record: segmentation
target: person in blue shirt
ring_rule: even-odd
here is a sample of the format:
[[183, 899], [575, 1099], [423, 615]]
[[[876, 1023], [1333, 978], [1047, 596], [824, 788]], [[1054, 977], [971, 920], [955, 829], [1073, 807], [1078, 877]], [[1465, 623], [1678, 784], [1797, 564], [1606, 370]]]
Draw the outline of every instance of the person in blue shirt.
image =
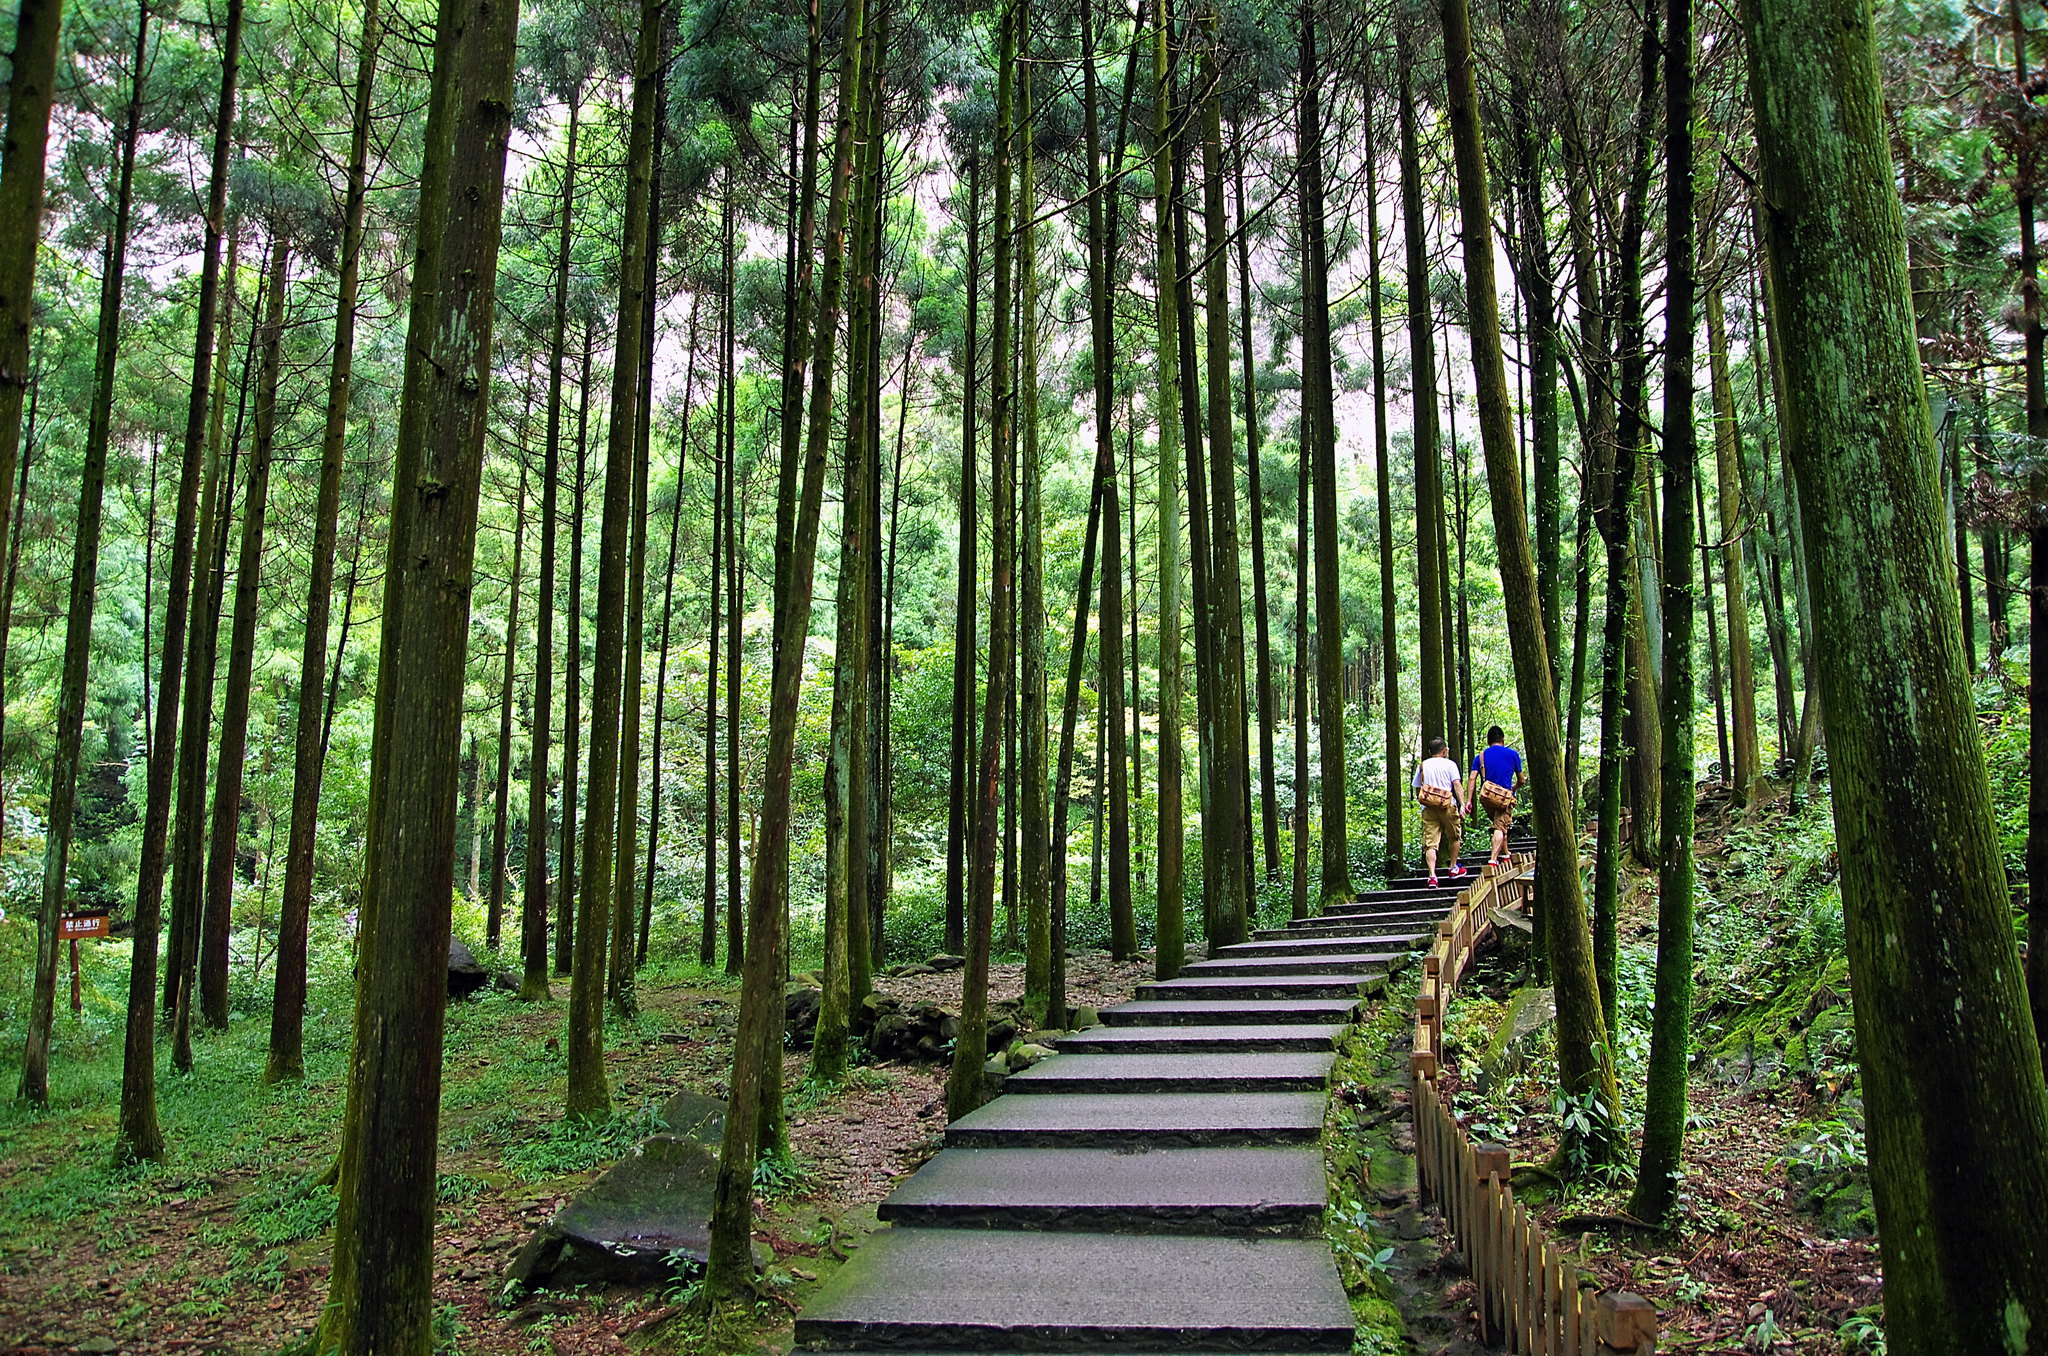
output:
[[[1488, 809], [1492, 825], [1489, 865], [1496, 865], [1505, 854], [1507, 838], [1515, 812], [1514, 793], [1520, 790], [1525, 781], [1522, 757], [1517, 750], [1504, 744], [1504, 732], [1498, 724], [1487, 731], [1488, 746], [1473, 758], [1465, 796], [1465, 809], [1469, 816], [1476, 799]], [[1488, 787], [1496, 788], [1489, 799]]]

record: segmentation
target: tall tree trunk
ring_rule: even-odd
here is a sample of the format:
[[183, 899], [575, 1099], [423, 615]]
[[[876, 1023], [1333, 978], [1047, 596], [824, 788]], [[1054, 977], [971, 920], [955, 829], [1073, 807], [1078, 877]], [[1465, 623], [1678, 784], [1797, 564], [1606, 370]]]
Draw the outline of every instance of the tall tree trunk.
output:
[[[132, 207], [132, 186], [148, 61], [147, 6], [138, 8], [128, 107], [123, 121], [114, 217], [103, 256], [92, 398], [74, 531], [71, 583], [49, 787], [35, 977], [19, 1095], [37, 1108], [49, 1105], [48, 1070], [58, 965], [59, 921], [64, 909], [82, 753], [108, 457]], [[21, 389], [1, 379], [0, 388], [11, 388], [15, 427], [7, 431], [10, 444], [18, 439]], [[39, 190], [24, 222], [32, 251], [39, 227]], [[14, 133], [13, 109], [37, 96], [29, 92], [11, 96], [9, 135]], [[1, 486], [12, 480], [12, 447], [0, 462]], [[30, 169], [40, 189], [40, 156]], [[143, 980], [145, 990], [153, 992], [154, 975]], [[0, 342], [12, 347], [12, 334], [0, 334]], [[18, 355], [0, 353], [0, 364]], [[0, 326], [8, 322], [0, 305]]]
[[947, 1117], [954, 1120], [980, 1106], [984, 1093], [988, 972], [998, 860], [997, 847], [1002, 742], [1008, 708], [1006, 657], [1014, 644], [1014, 599], [1011, 591], [1014, 524], [1007, 469], [1014, 426], [1014, 389], [1010, 366], [1013, 245], [1013, 93], [1019, 28], [1026, 28], [1025, 0], [1009, 0], [998, 20], [998, 71], [995, 184], [992, 373], [994, 382], [991, 475], [990, 664], [984, 699], [975, 788], [976, 806], [970, 869], [962, 1005], [946, 1094]]
[[438, 15], [418, 209], [405, 384], [398, 435], [371, 773], [352, 1069], [341, 1151], [333, 1265], [326, 1308], [310, 1347], [323, 1356], [428, 1351], [434, 1339], [433, 1230], [436, 1208], [438, 1126], [460, 728], [483, 446], [490, 391], [493, 306], [516, 51], [516, 9], [444, 0]]
[[1121, 520], [1115, 453], [1114, 400], [1115, 339], [1112, 308], [1108, 234], [1105, 217], [1096, 70], [1097, 53], [1092, 0], [1083, 0], [1081, 12], [1084, 138], [1087, 144], [1087, 183], [1088, 279], [1093, 383], [1096, 493], [1101, 495], [1100, 624], [1098, 631], [1098, 682], [1107, 747], [1110, 943], [1113, 958], [1132, 959], [1139, 949], [1131, 894], [1128, 753], [1122, 672], [1124, 653]]
[[1669, 0], [1665, 55], [1666, 264], [1665, 305], [1663, 565], [1662, 802], [1655, 993], [1641, 1154], [1629, 1212], [1644, 1221], [1663, 1222], [1675, 1202], [1684, 1141], [1693, 990], [1695, 752], [1694, 595], [1696, 438], [1694, 420], [1696, 295], [1693, 88], [1694, 46], [1692, 0]]
[[1411, 345], [1412, 431], [1420, 649], [1421, 731], [1423, 744], [1448, 734], [1440, 550], [1440, 455], [1436, 379], [1435, 328], [1430, 312], [1429, 243], [1422, 196], [1418, 119], [1412, 74], [1415, 40], [1408, 23], [1399, 28], [1400, 53], [1397, 57], [1400, 163], [1406, 268], [1407, 324]]
[[[663, 573], [662, 623], [659, 637], [650, 762], [649, 818], [636, 961], [645, 965], [648, 955], [657, 857], [663, 813], [662, 788], [664, 769], [662, 756], [668, 665], [673, 618], [674, 590], [683, 498], [683, 473], [687, 462], [690, 425], [693, 413], [701, 296], [693, 290], [686, 348], [683, 416], [677, 444], [678, 452], [674, 497], [670, 513], [666, 562]], [[715, 935], [707, 925], [700, 941], [699, 964], [709, 969], [715, 956], [703, 956], [701, 943], [707, 938], [715, 944]], [[706, 873], [713, 869], [714, 842], [707, 834]], [[719, 522], [719, 503], [713, 499], [714, 526]]]
[[[1373, 281], [1369, 296], [1374, 394], [1374, 447], [1379, 538], [1378, 551], [1382, 662], [1384, 755], [1386, 780], [1384, 813], [1385, 863], [1390, 871], [1405, 858], [1403, 838], [1407, 793], [1401, 725], [1399, 618], [1396, 590], [1391, 464], [1387, 423], [1387, 408], [1379, 196], [1380, 150], [1374, 100], [1368, 97], [1364, 111], [1369, 265]], [[1304, 66], [1303, 88], [1313, 92], [1315, 76], [1312, 66]], [[1318, 375], [1319, 391], [1330, 383], [1328, 376]], [[1316, 285], [1327, 293], [1327, 283], [1319, 278]], [[1324, 445], [1318, 434], [1317, 451]], [[1314, 131], [1319, 144], [1320, 128]]]
[[1212, 707], [1215, 742], [1211, 805], [1204, 821], [1205, 858], [1219, 854], [1216, 899], [1204, 901], [1210, 949], [1244, 940], [1252, 907], [1246, 816], [1249, 766], [1245, 721], [1245, 670], [1236, 481], [1232, 426], [1227, 230], [1222, 143], [1218, 12], [1213, 3], [1202, 21], [1206, 37], [1202, 75], [1209, 92], [1202, 109], [1206, 393], [1212, 530], [1208, 586], [1213, 640], [1210, 670], [1217, 688]]
[[779, 962], [786, 901], [795, 739], [811, 607], [816, 548], [831, 425], [836, 336], [839, 322], [848, 202], [854, 147], [852, 124], [866, 11], [864, 0], [849, 0], [843, 46], [826, 229], [802, 464], [786, 459], [780, 493], [791, 525], [789, 558], [777, 571], [784, 587], [776, 601], [768, 737], [752, 873], [748, 887], [745, 959], [729, 1106], [721, 1145], [702, 1302], [709, 1305], [752, 1290], [751, 1228], [753, 1181], [758, 1149], [781, 1150], [780, 1128], [765, 1101], [771, 1094], [779, 1103], [783, 1008]]
[[522, 454], [520, 479], [516, 496], [512, 570], [508, 590], [505, 661], [501, 683], [500, 717], [494, 778], [489, 897], [486, 930], [487, 945], [494, 951], [499, 948], [507, 874], [513, 739], [513, 696], [517, 678], [520, 591], [523, 580], [523, 542], [527, 503], [525, 458]]
[[1764, 795], [1756, 713], [1754, 666], [1742, 554], [1744, 533], [1740, 466], [1742, 457], [1740, 428], [1734, 398], [1721, 289], [1717, 284], [1709, 289], [1705, 300], [1710, 350], [1710, 376], [1715, 414], [1715, 460], [1724, 601], [1727, 616], [1728, 700], [1732, 785], [1741, 802], [1754, 809]]
[[[964, 397], [962, 403], [963, 444], [959, 502], [959, 537], [956, 594], [947, 852], [945, 946], [956, 954], [964, 948], [967, 877], [966, 857], [972, 809], [971, 778], [972, 708], [976, 681], [978, 550], [976, 438], [979, 366], [978, 332], [981, 234], [978, 214], [980, 197], [980, 157], [970, 150], [967, 169], [967, 253]], [[1054, 870], [1064, 870], [1056, 857]]]
[[[1183, 787], [1181, 565], [1179, 471], [1182, 409], [1177, 312], [1172, 288], [1171, 187], [1175, 177], [1171, 117], [1170, 14], [1168, 0], [1156, 0], [1157, 14], [1151, 44], [1153, 49], [1155, 230], [1157, 412], [1158, 469], [1155, 514], [1158, 539], [1158, 761], [1156, 774], [1157, 906], [1155, 973], [1162, 980], [1177, 976], [1184, 962], [1184, 914], [1183, 833], [1185, 798]], [[1055, 854], [1055, 869], [1064, 872], [1064, 860]]]
[[1249, 237], [1244, 190], [1244, 136], [1242, 126], [1233, 120], [1235, 151], [1233, 180], [1238, 272], [1239, 329], [1244, 392], [1247, 506], [1252, 557], [1255, 646], [1254, 664], [1260, 765], [1260, 805], [1262, 840], [1267, 880], [1280, 880], [1276, 758], [1274, 742], [1275, 705], [1268, 606], [1264, 500], [1260, 464], [1261, 438], [1254, 347]]
[[583, 676], [582, 633], [583, 611], [583, 562], [588, 483], [589, 419], [593, 381], [592, 358], [592, 325], [584, 322], [578, 384], [578, 412], [575, 451], [576, 466], [571, 508], [564, 692], [564, 762], [555, 927], [554, 970], [558, 977], [568, 977], [573, 970], [575, 933], [578, 925], [578, 813], [583, 801], [578, 767], [584, 747], [582, 704]]
[[[728, 524], [724, 512], [724, 486], [731, 458], [724, 443], [724, 411], [731, 385], [725, 368], [723, 340], [732, 321], [731, 293], [726, 272], [722, 267], [716, 340], [718, 351], [714, 376], [712, 522], [704, 738], [705, 777], [704, 822], [704, 892], [698, 940], [699, 963], [709, 968], [716, 960], [719, 918], [718, 898], [720, 867], [717, 849], [720, 818], [718, 775], [719, 692], [721, 683], [720, 648], [723, 600], [720, 583]], [[731, 220], [732, 187], [729, 174], [720, 205], [720, 242], [727, 238]], [[728, 823], [726, 833], [737, 836], [739, 826]], [[737, 909], [737, 899], [727, 899], [728, 908]]]
[[[2021, 301], [2024, 343], [2025, 412], [2028, 438], [2037, 449], [2048, 439], [2048, 374], [2044, 374], [2044, 348], [2048, 348], [2048, 332], [2043, 325], [2036, 232], [2035, 159], [2031, 142], [2022, 138], [2014, 192], [2021, 223]], [[2048, 882], [2048, 777], [2029, 777], [2026, 860], [2030, 888], [2027, 972], [2032, 1010], [2044, 1071], [2048, 1071], [2048, 908], [2036, 904], [2031, 882]], [[2048, 636], [2048, 513], [2039, 507], [2048, 491], [2048, 476], [2036, 466], [2030, 477], [2030, 497], [2035, 507], [2027, 529], [2029, 548], [2029, 674], [2033, 690], [2048, 693], [2048, 645], [2033, 645], [2032, 636]], [[2013, 0], [2010, 12], [2014, 38], [2016, 87], [2024, 93], [2028, 117], [2034, 112], [2027, 60], [2028, 33], [2019, 0]], [[2031, 700], [2029, 708], [2029, 748], [2048, 749], [2048, 700]]]
[[570, 1005], [567, 1113], [572, 1118], [600, 1119], [610, 1111], [610, 1094], [603, 1063], [603, 1020], [608, 932], [614, 921], [616, 814], [621, 797], [623, 680], [628, 620], [628, 559], [633, 528], [634, 469], [646, 263], [650, 242], [649, 202], [654, 166], [654, 118], [659, 72], [662, 0], [642, 0], [636, 49], [625, 177], [626, 183], [597, 586], [597, 609], [587, 781]]
[[229, 951], [234, 879], [240, 836], [246, 749], [270, 473], [276, 440], [276, 400], [280, 375], [285, 289], [292, 249], [289, 235], [273, 226], [268, 258], [267, 309], [261, 333], [262, 357], [259, 371], [253, 448], [247, 473], [227, 671], [214, 780], [199, 957], [200, 1012], [207, 1026], [224, 1030], [228, 1024]]
[[336, 326], [330, 363], [296, 708], [293, 797], [286, 855], [266, 1082], [302, 1080], [309, 919], [312, 899], [319, 798], [324, 770], [325, 732], [322, 718], [342, 479], [347, 457], [346, 440], [366, 213], [369, 138], [378, 51], [385, 30], [379, 0], [366, 0], [358, 53], [337, 282]]
[[1456, 170], [1474, 374], [1515, 679], [1534, 794], [1545, 938], [1557, 999], [1559, 1084], [1570, 1097], [1594, 1097], [1606, 1112], [1583, 1146], [1589, 1161], [1613, 1157], [1619, 1100], [1590, 954], [1555, 702], [1544, 645], [1545, 631], [1516, 449], [1500, 335], [1484, 146], [1466, 0], [1443, 0], [1441, 9], [1449, 93], [1449, 120]]
[[2048, 1330], [2048, 1243], [2037, 1223], [2048, 1211], [2048, 1097], [2009, 922], [2010, 904], [1961, 642], [1935, 476], [1936, 458], [1917, 349], [1902, 222], [1888, 140], [1872, 12], [1847, 0], [1753, 0], [1743, 9], [1782, 365], [1785, 420], [1813, 586], [1820, 694], [1826, 707], [1848, 952], [1868, 1119], [1870, 1171], [1885, 1268], [1887, 1341], [1902, 1356], [1961, 1350], [2029, 1351]]
[[[1043, 456], [1039, 434], [1039, 375], [1040, 307], [1036, 227], [1028, 224], [1021, 235], [1023, 328], [1020, 361], [1024, 413], [1020, 470], [1020, 683], [1018, 699], [1022, 808], [1020, 820], [1025, 926], [1025, 1008], [1040, 1025], [1064, 1026], [1065, 1013], [1052, 1013], [1049, 1004], [1053, 963], [1050, 876], [1052, 867], [1048, 802], [1046, 628], [1043, 548]], [[1027, 64], [1022, 98], [1025, 129], [1020, 216], [1028, 223], [1035, 218], [1037, 201], [1034, 80]], [[1083, 0], [1084, 69], [1088, 91], [1094, 88], [1092, 1]], [[1091, 93], [1084, 116], [1091, 126], [1096, 115]], [[1090, 151], [1090, 175], [1098, 175], [1095, 152]]]

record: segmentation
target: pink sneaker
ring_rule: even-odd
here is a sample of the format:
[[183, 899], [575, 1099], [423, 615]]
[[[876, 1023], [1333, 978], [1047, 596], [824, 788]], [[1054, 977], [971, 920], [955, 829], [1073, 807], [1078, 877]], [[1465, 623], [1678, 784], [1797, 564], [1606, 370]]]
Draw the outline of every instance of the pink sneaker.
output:
[[1454, 878], [1462, 877], [1468, 874], [1466, 869], [1459, 863], [1449, 874]]
[[1431, 875], [1428, 880], [1429, 889], [1435, 889], [1439, 888], [1439, 883], [1438, 879], [1435, 875]]

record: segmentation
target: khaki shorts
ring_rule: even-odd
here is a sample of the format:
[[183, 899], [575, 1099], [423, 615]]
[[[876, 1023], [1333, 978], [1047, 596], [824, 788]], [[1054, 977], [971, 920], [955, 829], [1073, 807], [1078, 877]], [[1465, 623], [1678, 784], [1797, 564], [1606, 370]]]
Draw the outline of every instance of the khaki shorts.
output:
[[1515, 807], [1496, 812], [1481, 807], [1490, 818], [1492, 831], [1498, 833], [1507, 833], [1511, 831], [1513, 820], [1515, 816]]
[[1421, 809], [1425, 851], [1437, 849], [1442, 839], [1447, 836], [1451, 843], [1451, 856], [1455, 858], [1462, 843], [1462, 819], [1454, 808], [1443, 808], [1424, 805]]

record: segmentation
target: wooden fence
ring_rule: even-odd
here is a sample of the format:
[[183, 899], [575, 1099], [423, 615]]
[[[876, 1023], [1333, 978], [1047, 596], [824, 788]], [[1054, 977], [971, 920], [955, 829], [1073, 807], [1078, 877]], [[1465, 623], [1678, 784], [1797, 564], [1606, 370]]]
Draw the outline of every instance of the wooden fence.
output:
[[1422, 1202], [1437, 1206], [1472, 1273], [1481, 1338], [1526, 1356], [1651, 1356], [1656, 1346], [1657, 1316], [1650, 1302], [1625, 1292], [1599, 1292], [1579, 1285], [1577, 1271], [1511, 1191], [1509, 1153], [1502, 1145], [1474, 1145], [1451, 1111], [1438, 1085], [1444, 1018], [1451, 997], [1477, 949], [1494, 928], [1494, 911], [1526, 903], [1533, 881], [1533, 855], [1516, 855], [1486, 873], [1458, 897], [1424, 962], [1411, 1057], [1412, 1110]]

